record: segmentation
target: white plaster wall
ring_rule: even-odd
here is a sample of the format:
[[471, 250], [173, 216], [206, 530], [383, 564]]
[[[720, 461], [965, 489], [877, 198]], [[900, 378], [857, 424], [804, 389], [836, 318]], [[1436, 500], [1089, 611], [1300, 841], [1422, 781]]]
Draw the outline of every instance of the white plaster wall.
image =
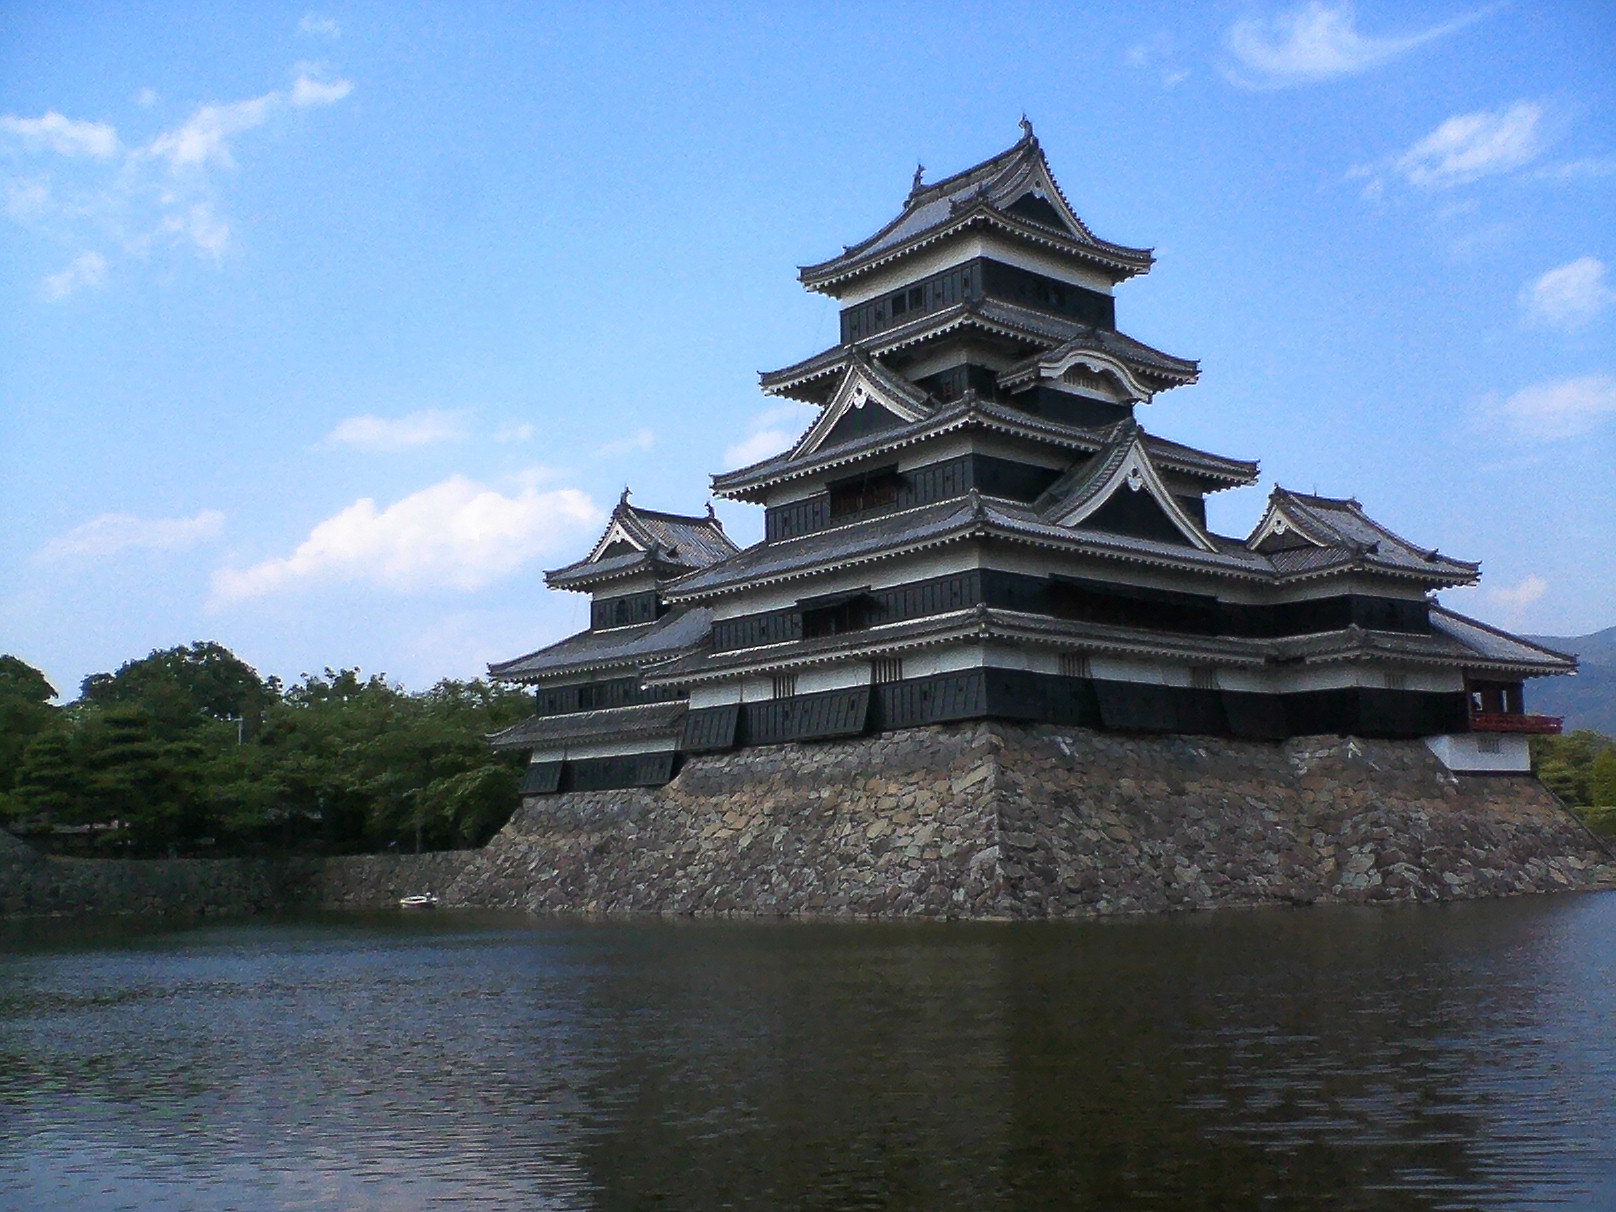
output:
[[592, 601], [604, 601], [655, 589], [657, 583], [655, 574], [647, 572], [637, 574], [610, 582], [608, 586], [592, 594]]
[[737, 682], [718, 684], [704, 684], [692, 686], [689, 692], [689, 708], [693, 710], [730, 704], [740, 701], [740, 687]]
[[979, 553], [974, 543], [951, 543], [944, 547], [901, 557], [882, 559], [848, 569], [838, 569], [777, 585], [752, 588], [718, 598], [712, 603], [715, 620], [791, 607], [800, 599], [856, 590], [867, 586], [874, 588], [888, 587], [945, 575], [978, 566]]
[[537, 747], [531, 751], [530, 762], [537, 763], [565, 760], [578, 760], [590, 758], [625, 756], [644, 753], [667, 752], [677, 749], [677, 737], [670, 736], [612, 742], [608, 741]]
[[[1531, 768], [1528, 736], [1515, 734], [1464, 733], [1435, 736], [1424, 738], [1426, 745], [1449, 769], [1458, 772], [1483, 773], [1529, 773]], [[1493, 748], [1491, 742], [1496, 742], [1497, 752], [1484, 752], [1482, 747]]]

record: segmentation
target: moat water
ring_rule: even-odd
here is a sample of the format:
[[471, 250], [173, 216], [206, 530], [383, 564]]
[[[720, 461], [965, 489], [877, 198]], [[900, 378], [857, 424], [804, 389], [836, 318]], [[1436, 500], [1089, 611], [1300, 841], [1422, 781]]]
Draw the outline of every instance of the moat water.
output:
[[463, 913], [322, 917], [193, 927], [38, 923], [0, 928], [0, 1208], [11, 1209], [885, 1209], [1614, 1209], [1616, 1205], [1616, 892], [1438, 907], [1230, 912], [1090, 925], [583, 922]]

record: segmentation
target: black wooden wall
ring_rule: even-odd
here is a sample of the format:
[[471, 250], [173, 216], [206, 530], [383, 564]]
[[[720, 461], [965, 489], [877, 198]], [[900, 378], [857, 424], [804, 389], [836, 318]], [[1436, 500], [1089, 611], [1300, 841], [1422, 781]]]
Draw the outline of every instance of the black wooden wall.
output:
[[[870, 590], [856, 611], [844, 611], [850, 621], [840, 631], [941, 614], [981, 604], [997, 608], [1067, 619], [1192, 635], [1272, 638], [1339, 630], [1353, 623], [1365, 628], [1416, 634], [1430, 633], [1428, 602], [1348, 594], [1297, 602], [1257, 606], [1221, 601], [1214, 596], [1080, 578], [1036, 576], [990, 569], [973, 569], [896, 586]], [[812, 628], [812, 611], [796, 606], [716, 621], [713, 626], [714, 651], [727, 651], [801, 639], [806, 635], [836, 633]]]

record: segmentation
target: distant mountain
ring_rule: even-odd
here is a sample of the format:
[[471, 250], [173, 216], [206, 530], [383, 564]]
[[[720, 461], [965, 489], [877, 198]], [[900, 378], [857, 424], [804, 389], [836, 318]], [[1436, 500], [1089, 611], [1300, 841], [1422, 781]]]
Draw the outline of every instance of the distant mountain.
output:
[[1528, 709], [1539, 713], [1564, 716], [1566, 732], [1587, 728], [1616, 738], [1616, 626], [1586, 635], [1569, 637], [1549, 636], [1530, 636], [1526, 638], [1555, 650], [1576, 655], [1579, 660], [1579, 671], [1575, 677], [1551, 677], [1532, 679], [1527, 686]]

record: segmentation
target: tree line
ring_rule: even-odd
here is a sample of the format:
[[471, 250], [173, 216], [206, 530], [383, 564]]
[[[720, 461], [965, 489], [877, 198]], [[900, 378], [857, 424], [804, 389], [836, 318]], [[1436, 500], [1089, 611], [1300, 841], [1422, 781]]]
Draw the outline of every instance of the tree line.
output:
[[1616, 740], [1591, 730], [1578, 730], [1562, 736], [1533, 737], [1531, 744], [1534, 769], [1545, 785], [1601, 832], [1616, 833]]
[[325, 670], [287, 685], [259, 674], [222, 645], [205, 641], [163, 650], [83, 680], [76, 701], [55, 707], [56, 691], [41, 672], [13, 655], [0, 656], [0, 825], [58, 848], [110, 855], [329, 853], [479, 846], [503, 825], [516, 803], [522, 756], [491, 751], [484, 736], [532, 713], [529, 694], [480, 680], [445, 680], [419, 694], [357, 669]]
[[[77, 700], [55, 707], [56, 692], [41, 672], [15, 656], [0, 655], [0, 825], [63, 850], [120, 855], [330, 853], [480, 846], [503, 825], [517, 802], [523, 759], [519, 753], [493, 753], [484, 737], [532, 713], [528, 693], [480, 680], [445, 680], [419, 694], [354, 669], [325, 670], [288, 685], [266, 678], [218, 643], [204, 641], [159, 651], [83, 680]], [[1616, 832], [1616, 739], [1580, 730], [1566, 736], [1533, 738], [1533, 766], [1549, 788], [1599, 826]]]

